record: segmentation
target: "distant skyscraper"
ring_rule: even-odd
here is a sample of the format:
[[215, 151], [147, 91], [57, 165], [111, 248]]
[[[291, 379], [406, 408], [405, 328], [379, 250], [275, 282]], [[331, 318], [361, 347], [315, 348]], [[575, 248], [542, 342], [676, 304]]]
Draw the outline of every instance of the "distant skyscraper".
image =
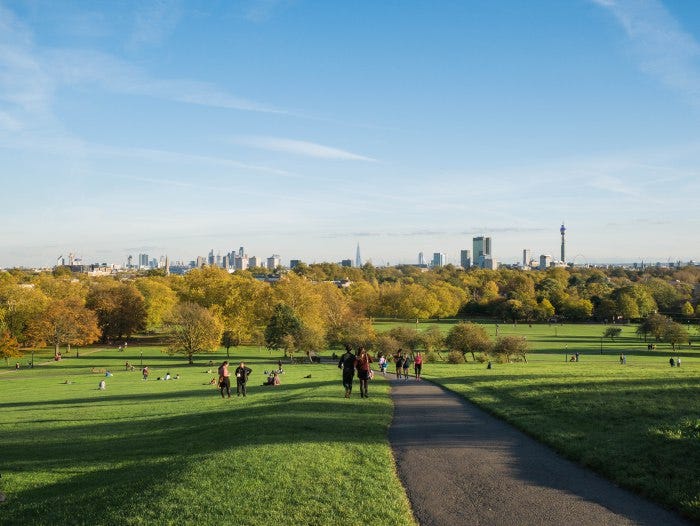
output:
[[295, 259], [291, 260], [290, 261], [290, 269], [294, 269], [296, 267], [301, 263], [301, 260]]
[[208, 260], [207, 261], [210, 266], [213, 265], [214, 265], [215, 261], [214, 251], [212, 248], [208, 256]]
[[522, 264], [524, 268], [528, 267], [531, 259], [531, 254], [530, 249], [523, 249], [523, 259]]
[[460, 264], [462, 268], [467, 269], [471, 267], [471, 251], [467, 249], [460, 251]]
[[238, 255], [239, 257], [243, 257], [245, 253], [244, 248], [242, 245], [240, 248], [239, 246]]
[[267, 259], [267, 266], [268, 270], [274, 270], [281, 265], [281, 259], [279, 255], [275, 254], [268, 258]]
[[138, 264], [139, 268], [148, 268], [149, 266], [149, 258], [148, 254], [139, 254], [138, 259], [139, 263]]
[[550, 267], [552, 258], [551, 255], [540, 255], [540, 260], [539, 269], [541, 270], [545, 270]]
[[425, 259], [424, 254], [421, 250], [418, 255], [418, 265], [423, 266], [425, 265]]
[[484, 269], [485, 260], [492, 257], [491, 248], [491, 237], [478, 236], [473, 238], [473, 251], [474, 265]]
[[564, 264], [565, 262], [565, 235], [566, 229], [564, 224], [563, 222], [560, 228], [561, 240], [561, 260]]
[[260, 259], [256, 256], [250, 256], [248, 259], [248, 266], [251, 268], [260, 267], [261, 263]]
[[359, 268], [360, 267], [362, 267], [362, 261], [361, 256], [359, 242], [357, 245], [355, 261], [355, 266]]
[[446, 254], [442, 253], [434, 253], [433, 255], [432, 266], [435, 267], [441, 267], [445, 265], [446, 263], [446, 258], [447, 260]]
[[341, 266], [344, 267], [352, 267], [352, 260], [350, 259], [343, 259], [341, 262]]

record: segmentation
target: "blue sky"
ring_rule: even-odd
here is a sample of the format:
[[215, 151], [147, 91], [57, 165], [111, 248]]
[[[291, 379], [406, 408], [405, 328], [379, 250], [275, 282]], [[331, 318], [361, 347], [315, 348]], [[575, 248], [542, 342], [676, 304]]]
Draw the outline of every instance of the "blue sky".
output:
[[417, 261], [417, 253], [445, 252], [453, 263], [475, 234], [491, 235], [495, 258], [506, 263], [518, 261], [523, 250], [558, 255], [560, 221], [567, 223], [567, 252], [577, 262], [700, 259], [700, 2], [650, 0], [325, 2], [301, 0], [74, 2], [0, 0], [0, 266], [54, 264], [58, 255], [73, 252], [88, 262], [122, 263], [141, 252], [183, 260], [245, 246], [248, 254], [318, 262], [352, 258], [358, 241], [364, 258], [379, 264]]

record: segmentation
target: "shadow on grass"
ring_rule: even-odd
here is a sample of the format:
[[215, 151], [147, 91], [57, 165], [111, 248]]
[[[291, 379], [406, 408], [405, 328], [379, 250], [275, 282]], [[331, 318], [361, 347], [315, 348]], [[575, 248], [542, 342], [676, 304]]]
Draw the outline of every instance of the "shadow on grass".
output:
[[[123, 419], [46, 430], [38, 440], [35, 430], [11, 430], [3, 435], [3, 471], [16, 475], [48, 472], [60, 475], [48, 483], [13, 493], [11, 488], [3, 488], [11, 498], [3, 506], [0, 524], [73, 524], [78, 516], [81, 523], [103, 524], [106, 516], [112, 524], [127, 523], [128, 519], [156, 523], [164, 518], [149, 516], [149, 507], [160, 497], [166, 482], [175, 483], [186, 478], [186, 473], [204, 460], [245, 448], [272, 445], [292, 446], [309, 443], [351, 443], [359, 447], [365, 444], [386, 442], [386, 405], [331, 399], [317, 399], [300, 396], [300, 391], [318, 388], [329, 382], [314, 382], [278, 390], [274, 399], [255, 404], [252, 393], [245, 399], [221, 400], [221, 408], [195, 413], [135, 420]], [[129, 402], [146, 398], [151, 402], [174, 397], [174, 393], [112, 397], [112, 401]], [[226, 482], [230, 466], [223, 466], [211, 475], [212, 481]], [[213, 396], [212, 390], [200, 393], [187, 391], [182, 396]], [[70, 403], [81, 403], [86, 399], [74, 399]]]

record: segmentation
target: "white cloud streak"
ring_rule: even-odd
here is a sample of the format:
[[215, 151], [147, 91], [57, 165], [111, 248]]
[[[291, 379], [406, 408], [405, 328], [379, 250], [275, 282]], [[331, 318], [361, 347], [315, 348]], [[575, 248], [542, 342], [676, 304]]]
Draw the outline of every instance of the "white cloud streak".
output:
[[610, 11], [622, 26], [628, 36], [639, 61], [642, 71], [657, 78], [666, 85], [684, 94], [692, 104], [700, 106], [700, 45], [694, 37], [683, 29], [679, 23], [658, 0], [590, 0], [594, 3]]
[[357, 154], [344, 150], [311, 142], [278, 137], [260, 136], [237, 136], [232, 139], [234, 143], [241, 145], [264, 150], [321, 159], [338, 160], [344, 160], [376, 162], [373, 158]]

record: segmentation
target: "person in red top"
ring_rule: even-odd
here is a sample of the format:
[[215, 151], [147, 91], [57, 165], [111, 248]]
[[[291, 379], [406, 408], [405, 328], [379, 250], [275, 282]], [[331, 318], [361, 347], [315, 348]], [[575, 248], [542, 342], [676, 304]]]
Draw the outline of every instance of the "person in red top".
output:
[[364, 348], [360, 347], [358, 351], [358, 355], [355, 361], [355, 366], [358, 372], [358, 377], [360, 381], [360, 389], [361, 397], [368, 398], [368, 381], [369, 381], [372, 359]]
[[225, 390], [229, 398], [231, 397], [230, 390], [230, 374], [228, 368], [229, 362], [225, 360], [218, 369], [219, 379], [219, 384], [221, 393], [221, 397], [224, 398], [224, 392]]
[[414, 360], [414, 369], [416, 380], [419, 381], [421, 380], [421, 374], [422, 370], [423, 358], [420, 352], [417, 352], [415, 357]]

